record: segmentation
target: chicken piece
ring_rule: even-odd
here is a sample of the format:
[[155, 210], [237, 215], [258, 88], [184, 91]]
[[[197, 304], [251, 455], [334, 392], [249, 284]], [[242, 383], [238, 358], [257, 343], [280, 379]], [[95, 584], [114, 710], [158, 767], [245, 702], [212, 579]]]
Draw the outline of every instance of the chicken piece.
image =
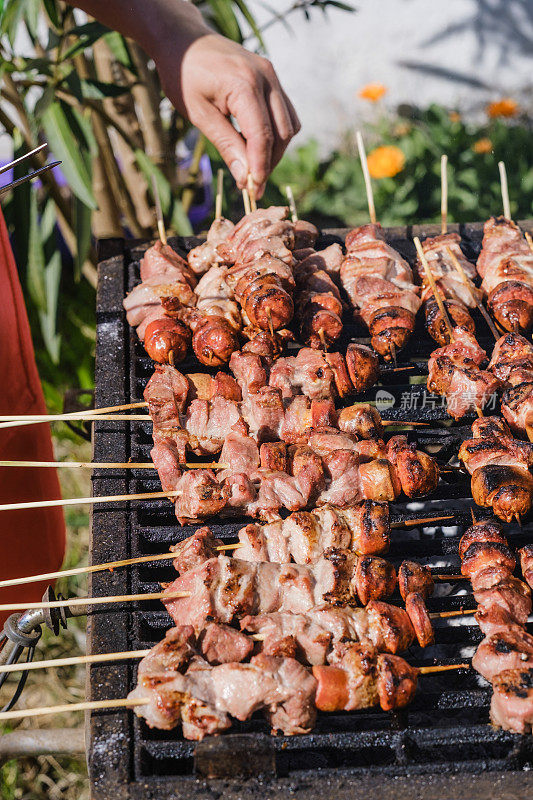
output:
[[262, 444], [260, 448], [260, 465], [262, 469], [286, 472], [288, 463], [287, 458], [287, 445], [283, 442], [271, 442]]
[[532, 733], [533, 727], [533, 669], [518, 668], [505, 670], [494, 677], [493, 684], [493, 692], [490, 710], [490, 718], [493, 725], [515, 733], [524, 734]]
[[510, 575], [509, 577], [487, 589], [477, 589], [474, 593], [474, 598], [478, 605], [478, 614], [482, 618], [487, 615], [495, 609], [501, 609], [511, 625], [525, 625], [530, 614], [532, 606], [531, 591], [528, 585]]
[[415, 561], [404, 560], [401, 564], [398, 570], [398, 582], [400, 594], [405, 602], [408, 595], [414, 592], [426, 599], [433, 593], [434, 587], [434, 582], [430, 568]]
[[312, 665], [325, 664], [327, 655], [330, 651], [333, 634], [314, 620], [311, 616], [304, 614], [296, 614], [284, 612], [276, 612], [269, 614], [245, 617], [240, 621], [241, 629], [251, 633], [258, 634], [262, 637], [261, 648], [266, 655], [283, 656], [296, 658], [304, 663]]
[[533, 669], [533, 637], [523, 629], [518, 627], [496, 633], [485, 638], [480, 644], [472, 660], [472, 666], [485, 678], [489, 681], [493, 680], [495, 676], [508, 669]]
[[356, 568], [351, 587], [353, 594], [357, 594], [362, 605], [366, 606], [371, 600], [379, 600], [391, 596], [394, 592], [396, 585], [396, 570], [392, 564], [381, 558], [365, 556], [358, 558]]
[[216, 249], [231, 233], [235, 227], [233, 223], [222, 217], [214, 220], [207, 234], [207, 241], [193, 249], [188, 254], [188, 264], [192, 271], [197, 275], [202, 275], [211, 267], [219, 263], [220, 259]]
[[175, 514], [181, 525], [188, 521], [195, 523], [200, 519], [218, 514], [226, 504], [226, 498], [223, 488], [218, 482], [214, 472], [210, 470], [200, 469], [202, 470], [189, 470], [181, 476], [175, 488], [176, 493], [175, 506]]
[[154, 445], [150, 452], [150, 456], [161, 483], [162, 490], [166, 492], [174, 491], [183, 473], [180, 464], [186, 462], [186, 452], [189, 442], [185, 431], [170, 431], [166, 429], [162, 433], [155, 429], [153, 434], [154, 440]]
[[410, 592], [405, 599], [406, 610], [414, 629], [416, 637], [420, 647], [424, 648], [434, 643], [435, 638], [430, 616], [423, 595], [417, 592]]
[[[189, 436], [189, 448], [198, 455], [213, 454], [220, 452], [224, 445], [228, 432], [242, 421], [241, 408], [234, 400], [227, 400], [222, 397], [216, 397], [211, 401], [197, 399], [192, 401], [188, 406], [185, 421], [185, 429]], [[226, 462], [221, 459], [222, 463]]]
[[475, 502], [482, 507], [492, 507], [494, 514], [507, 523], [529, 512], [533, 498], [533, 477], [527, 469], [516, 467], [492, 465], [488, 465], [475, 470], [472, 475], [471, 484], [472, 495]]
[[159, 674], [184, 670], [196, 653], [196, 641], [193, 626], [176, 626], [166, 631], [164, 639], [156, 644], [144, 658], [140, 661], [138, 669], [138, 676], [146, 675], [155, 673]]
[[343, 648], [343, 655], [331, 666], [314, 666], [312, 672], [317, 681], [317, 687], [315, 700], [317, 709], [323, 711], [348, 711], [372, 707], [379, 704], [377, 653], [371, 645], [360, 643], [351, 643]]
[[511, 431], [505, 422], [501, 417], [493, 416], [489, 417], [483, 416], [478, 418], [472, 423], [471, 430], [474, 438], [480, 438], [487, 437], [489, 438], [503, 436], [511, 436]]

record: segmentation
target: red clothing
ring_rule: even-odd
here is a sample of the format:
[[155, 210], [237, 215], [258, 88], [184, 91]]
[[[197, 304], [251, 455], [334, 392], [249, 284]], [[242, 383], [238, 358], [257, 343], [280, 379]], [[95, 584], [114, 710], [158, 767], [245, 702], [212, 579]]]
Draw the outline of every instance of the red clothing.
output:
[[[0, 369], [1, 373], [0, 414], [41, 414], [46, 412], [42, 390], [37, 370], [24, 300], [4, 220], [0, 210]], [[57, 570], [61, 566], [65, 547], [65, 526], [61, 507], [10, 511], [0, 511], [0, 580]], [[45, 468], [20, 468], [0, 467], [0, 503], [7, 503], [59, 498], [60, 490], [56, 470]], [[46, 423], [28, 426], [0, 429], [0, 460], [54, 460], [49, 427]], [[46, 588], [47, 582], [0, 589], [0, 603], [39, 601]], [[9, 614], [0, 612], [0, 626]]]

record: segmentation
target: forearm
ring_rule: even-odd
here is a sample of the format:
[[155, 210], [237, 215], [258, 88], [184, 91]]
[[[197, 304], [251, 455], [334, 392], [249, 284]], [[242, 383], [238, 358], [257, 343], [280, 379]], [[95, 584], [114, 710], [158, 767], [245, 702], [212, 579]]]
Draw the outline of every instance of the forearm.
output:
[[[83, 10], [108, 27], [138, 42], [150, 57], [156, 58], [164, 47], [172, 47], [177, 57], [181, 56], [190, 44], [198, 38], [212, 32], [205, 23], [199, 10], [186, 0], [131, 0], [72, 0], [72, 4]], [[170, 41], [168, 35], [172, 32]]]

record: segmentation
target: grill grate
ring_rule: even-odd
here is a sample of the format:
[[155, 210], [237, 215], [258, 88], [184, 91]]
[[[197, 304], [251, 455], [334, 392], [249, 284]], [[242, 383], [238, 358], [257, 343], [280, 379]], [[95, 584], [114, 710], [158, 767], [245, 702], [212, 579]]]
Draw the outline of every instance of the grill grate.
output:
[[[487, 724], [491, 689], [474, 673], [456, 671], [422, 677], [414, 704], [400, 713], [388, 714], [377, 710], [320, 715], [314, 732], [302, 737], [268, 736], [268, 727], [259, 715], [246, 723], [235, 723], [230, 733], [198, 744], [184, 740], [179, 730], [168, 732], [153, 730], [127, 711], [92, 712], [89, 723], [89, 764], [94, 798], [167, 798], [204, 796], [220, 785], [229, 797], [257, 796], [267, 782], [270, 797], [301, 789], [310, 797], [334, 792], [341, 797], [349, 781], [350, 797], [366, 796], [375, 779], [382, 797], [412, 797], [414, 784], [428, 797], [438, 796], [444, 775], [453, 775], [456, 788], [468, 787], [468, 797], [505, 796], [506, 789], [520, 791], [528, 782], [527, 770], [533, 767], [532, 739], [494, 730]], [[122, 308], [123, 295], [138, 281], [138, 260], [146, 244], [127, 251], [122, 240], [106, 242], [99, 271], [96, 385], [96, 405], [100, 406], [138, 400], [154, 367], [126, 322]], [[388, 558], [397, 565], [405, 558], [421, 559], [443, 573], [458, 571], [457, 540], [470, 523], [470, 486], [467, 477], [451, 474], [429, 500], [391, 505], [393, 520], [454, 512], [453, 525], [394, 530]], [[91, 556], [93, 563], [160, 552], [192, 533], [196, 526], [178, 527], [169, 502], [153, 501], [93, 508]], [[469, 431], [468, 425], [452, 426], [441, 404], [422, 408], [427, 357], [435, 345], [421, 327], [399, 361], [416, 365], [409, 373], [385, 372], [378, 391], [390, 393], [395, 404], [382, 413], [388, 419], [407, 417], [431, 422], [430, 427], [416, 431], [416, 438], [444, 462], [452, 459]], [[89, 653], [147, 648], [161, 639], [171, 620], [158, 601], [93, 613], [88, 621]], [[405, 656], [417, 666], [468, 659], [482, 636], [473, 618], [437, 620], [436, 645], [425, 650], [413, 646]], [[95, 424], [94, 460], [149, 460], [150, 424], [102, 422]], [[158, 591], [160, 582], [173, 579], [173, 568], [160, 562], [92, 576], [92, 592], [97, 595]], [[134, 684], [135, 665], [92, 665], [87, 686], [92, 699], [124, 697]], [[155, 473], [101, 470], [94, 473], [93, 488], [96, 495], [154, 491], [161, 489]], [[474, 607], [469, 583], [439, 584], [428, 605], [431, 612]], [[413, 262], [412, 235], [435, 235], [434, 227], [389, 230], [389, 241]], [[469, 256], [474, 258], [480, 250], [481, 224], [459, 228]], [[511, 542], [518, 547], [533, 539], [532, 524], [506, 527]], [[211, 525], [217, 537], [229, 542], [244, 520], [233, 519]], [[341, 350], [349, 340], [366, 341], [364, 331], [348, 321]], [[413, 410], [400, 410], [404, 393], [420, 398]], [[189, 356], [179, 369], [210, 371]], [[346, 231], [334, 231], [323, 239], [342, 238]], [[488, 333], [479, 342], [490, 349], [491, 343]], [[488, 784], [480, 775], [492, 773]], [[203, 778], [212, 777], [208, 791]], [[379, 397], [374, 389], [367, 398]], [[479, 331], [487, 330], [480, 320]]]

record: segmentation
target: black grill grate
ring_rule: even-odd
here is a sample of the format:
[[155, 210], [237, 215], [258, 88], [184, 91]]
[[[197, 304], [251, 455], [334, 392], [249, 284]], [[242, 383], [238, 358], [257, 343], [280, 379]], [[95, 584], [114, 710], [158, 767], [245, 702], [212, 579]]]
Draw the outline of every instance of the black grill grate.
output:
[[[341, 797], [348, 781], [352, 798], [366, 795], [378, 775], [381, 796], [412, 797], [415, 782], [428, 798], [443, 785], [441, 776], [454, 775], [455, 786], [468, 786], [468, 796], [506, 796], [503, 787], [493, 794], [504, 771], [503, 786], [520, 792], [528, 783], [527, 770], [533, 766], [532, 739], [494, 730], [487, 724], [491, 690], [473, 672], [452, 672], [422, 677], [415, 702], [403, 712], [391, 715], [377, 710], [320, 716], [313, 734], [297, 737], [271, 737], [261, 716], [233, 726], [231, 733], [196, 744], [183, 739], [180, 732], [153, 731], [128, 711], [92, 713], [88, 729], [90, 771], [94, 798], [159, 798], [206, 796], [214, 791], [237, 797], [267, 791], [253, 776], [262, 775], [271, 797], [302, 789], [308, 797], [333, 791]], [[138, 400], [154, 367], [126, 322], [122, 309], [123, 294], [138, 281], [138, 259], [145, 245], [127, 252], [122, 241], [106, 242], [99, 273], [96, 406]], [[403, 558], [421, 559], [443, 573], [458, 571], [457, 539], [470, 523], [470, 490], [467, 478], [450, 474], [432, 498], [424, 502], [394, 504], [391, 510], [395, 520], [448, 513], [456, 514], [450, 525], [393, 531], [389, 559], [398, 565]], [[194, 526], [179, 528], [167, 500], [94, 507], [91, 556], [94, 563], [161, 552], [193, 532]], [[431, 422], [431, 427], [418, 430], [415, 437], [445, 462], [453, 458], [470, 429], [465, 425], [453, 427], [439, 401], [434, 408], [421, 408], [426, 360], [434, 345], [421, 328], [400, 360], [417, 366], [408, 373], [385, 373], [380, 388], [395, 397], [395, 405], [382, 414], [390, 419], [406, 416]], [[157, 601], [92, 614], [88, 623], [90, 653], [148, 648], [162, 637], [171, 620]], [[151, 443], [150, 424], [102, 422], [95, 425], [94, 456], [96, 461], [148, 460]], [[415, 646], [406, 655], [416, 665], [460, 661], [469, 657], [482, 637], [472, 618], [437, 621], [436, 645], [423, 651]], [[158, 591], [160, 582], [173, 579], [172, 567], [160, 562], [93, 576], [91, 591], [97, 595]], [[134, 684], [135, 666], [126, 663], [92, 666], [89, 675], [89, 695], [95, 699], [124, 697]], [[96, 495], [154, 491], [161, 489], [155, 471], [95, 471], [93, 486]], [[431, 612], [474, 606], [468, 583], [440, 584], [428, 604]], [[431, 235], [437, 231], [429, 227], [416, 230], [393, 229], [389, 241], [413, 261], [412, 234]], [[479, 251], [481, 225], [473, 225], [460, 229], [470, 257]], [[218, 537], [230, 541], [244, 520], [234, 519], [211, 525]], [[522, 527], [506, 526], [511, 540], [518, 547], [533, 539], [531, 523]], [[417, 393], [419, 405], [412, 411], [400, 411], [402, 394]], [[365, 341], [365, 332], [348, 322], [345, 337]], [[181, 370], [207, 371], [191, 357], [180, 366]], [[479, 776], [489, 771], [493, 776], [489, 784]], [[489, 331], [480, 343], [490, 346]], [[346, 231], [336, 231], [324, 239], [342, 235]], [[205, 784], [205, 775], [218, 778]], [[479, 331], [487, 330], [480, 320]]]

